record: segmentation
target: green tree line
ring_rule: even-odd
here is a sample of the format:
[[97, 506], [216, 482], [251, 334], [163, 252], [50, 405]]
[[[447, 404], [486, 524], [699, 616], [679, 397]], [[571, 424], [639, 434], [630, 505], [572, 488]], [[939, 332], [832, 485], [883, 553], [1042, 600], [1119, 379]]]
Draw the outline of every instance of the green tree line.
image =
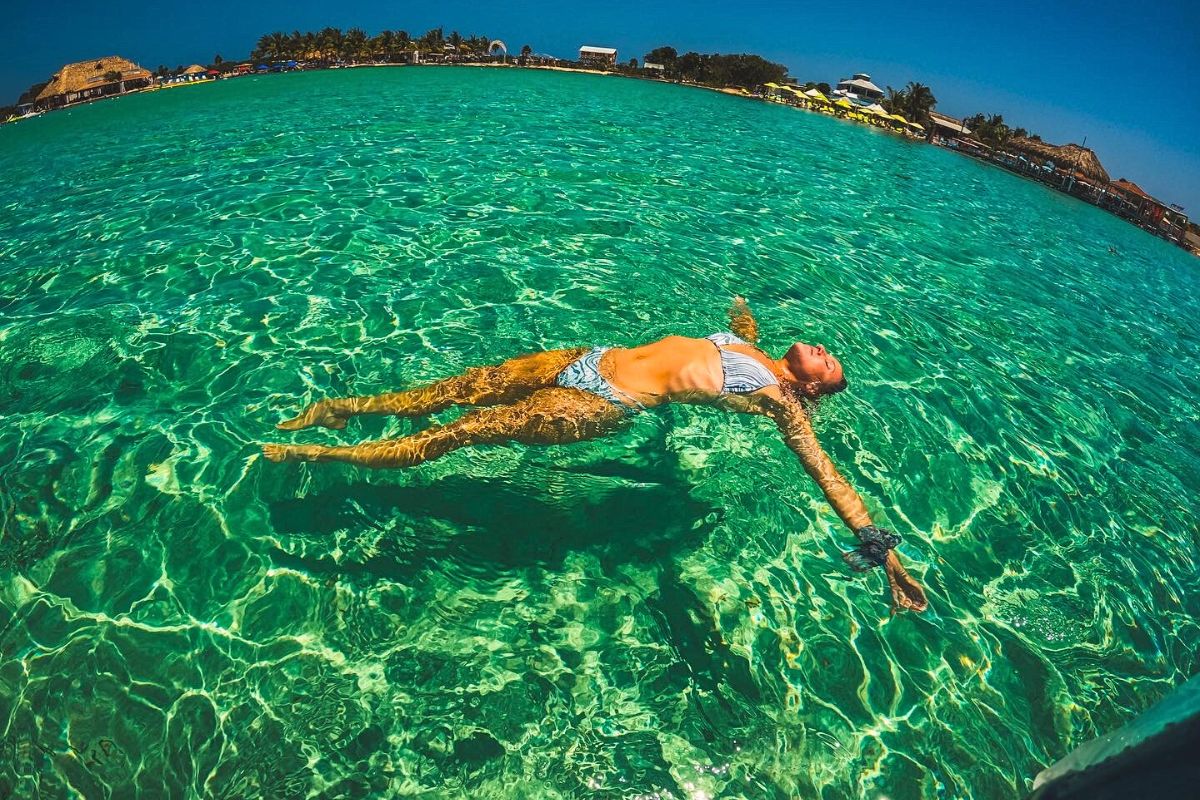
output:
[[753, 54], [704, 54], [689, 52], [679, 55], [675, 48], [668, 46], [661, 46], [644, 55], [644, 62], [663, 64], [665, 76], [672, 79], [723, 87], [735, 86], [754, 87], [769, 82], [785, 81], [788, 72], [787, 67]]
[[294, 31], [290, 34], [279, 31], [263, 35], [250, 55], [252, 59], [337, 61], [342, 60], [376, 60], [395, 61], [404, 60], [409, 52], [450, 52], [465, 56], [487, 56], [491, 41], [488, 37], [480, 35], [465, 36], [454, 30], [447, 37], [442, 27], [433, 28], [416, 38], [404, 30], [385, 30], [371, 37], [361, 28], [351, 28], [345, 31], [331, 26], [316, 32]]
[[885, 96], [880, 104], [891, 114], [899, 114], [911, 121], [919, 123], [928, 129], [931, 125], [930, 118], [930, 112], [936, 107], [937, 101], [930, 87], [920, 83], [910, 81], [904, 89], [897, 90], [890, 86], [885, 88]]
[[978, 113], [964, 119], [964, 123], [972, 132], [973, 137], [993, 147], [1002, 147], [1014, 139], [1022, 139], [1026, 138], [1035, 141], [1041, 141], [1040, 135], [1028, 131], [1022, 127], [1011, 128], [1004, 120], [1003, 115], [999, 114], [986, 115]]

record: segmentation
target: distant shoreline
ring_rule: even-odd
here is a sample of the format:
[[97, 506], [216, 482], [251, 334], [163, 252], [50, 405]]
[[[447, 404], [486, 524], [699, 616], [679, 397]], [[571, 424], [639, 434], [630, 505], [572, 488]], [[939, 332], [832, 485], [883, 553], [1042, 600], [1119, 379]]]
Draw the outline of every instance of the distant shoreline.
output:
[[[731, 96], [754, 100], [761, 98], [739, 87], [721, 87], [704, 84], [676, 81], [646, 76], [627, 74], [618, 71], [546, 65], [523, 65], [492, 62], [466, 62], [462, 63], [424, 63], [418, 64], [396, 63], [366, 63], [350, 64], [334, 67], [318, 67], [294, 70], [300, 72], [332, 71], [346, 69], [417, 67], [442, 68], [458, 68], [513, 69], [585, 74], [607, 76], [707, 90]], [[43, 111], [24, 117], [14, 117], [7, 120], [0, 120], [0, 125], [19, 122], [51, 113], [89, 105], [126, 96], [151, 93], [162, 90], [213, 83], [234, 78], [223, 77], [218, 79], [208, 79], [132, 89], [122, 93], [98, 97]], [[235, 77], [238, 78], [256, 76], [257, 72]]]
[[[622, 71], [537, 64], [520, 65], [515, 63], [481, 62], [462, 62], [458, 63], [362, 63], [317, 67], [293, 70], [299, 72], [330, 71], [340, 69], [358, 69], [376, 67], [421, 67], [444, 68], [450, 67], [533, 70], [618, 77], [668, 85], [694, 88], [766, 103], [771, 102], [765, 96], [754, 94], [741, 87], [717, 86], [672, 80], [644, 75], [627, 74]], [[0, 121], [0, 125], [10, 122], [14, 123], [55, 111], [61, 111], [123, 96], [150, 93], [166, 89], [212, 83], [232, 78], [224, 77], [217, 79], [207, 79], [134, 89], [118, 94], [99, 97], [38, 113], [30, 116]], [[948, 147], [953, 151], [977, 161], [1002, 168], [988, 159], [984, 159], [955, 147]], [[1166, 238], [1135, 220], [1113, 214], [1159, 238]], [[1167, 240], [1200, 257], [1200, 250], [1193, 250], [1186, 243]], [[1041, 180], [1034, 180], [1057, 191], [1061, 190]], [[256, 76], [260, 73], [249, 73], [234, 77]], [[1091, 205], [1097, 205], [1081, 197], [1075, 197]], [[1028, 179], [1028, 175], [1014, 173]]]

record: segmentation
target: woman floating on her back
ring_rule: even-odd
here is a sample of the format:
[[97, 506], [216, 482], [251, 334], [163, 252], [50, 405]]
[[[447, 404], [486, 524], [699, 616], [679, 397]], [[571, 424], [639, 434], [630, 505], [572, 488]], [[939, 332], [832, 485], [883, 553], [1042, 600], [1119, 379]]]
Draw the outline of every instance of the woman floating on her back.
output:
[[339, 461], [374, 468], [410, 468], [465, 446], [502, 443], [557, 444], [581, 441], [612, 433], [639, 411], [672, 402], [714, 405], [730, 411], [768, 416], [777, 424], [788, 447], [797, 455], [841, 519], [857, 535], [859, 546], [842, 557], [858, 572], [884, 565], [896, 609], [924, 610], [928, 605], [922, 588], [906, 573], [893, 549], [901, 537], [873, 525], [863, 502], [819, 446], [804, 403], [847, 388], [840, 363], [821, 346], [794, 343], [780, 359], [773, 359], [755, 345], [758, 328], [744, 300], [738, 297], [730, 312], [732, 333], [716, 333], [702, 339], [673, 336], [635, 348], [575, 348], [524, 355], [495, 366], [470, 368], [460, 375], [417, 389], [373, 396], [322, 400], [307, 407], [300, 415], [276, 426], [286, 431], [318, 426], [342, 430], [348, 418], [357, 415], [421, 416], [456, 405], [483, 406], [452, 422], [400, 438], [345, 446], [266, 444], [263, 454], [272, 461]]

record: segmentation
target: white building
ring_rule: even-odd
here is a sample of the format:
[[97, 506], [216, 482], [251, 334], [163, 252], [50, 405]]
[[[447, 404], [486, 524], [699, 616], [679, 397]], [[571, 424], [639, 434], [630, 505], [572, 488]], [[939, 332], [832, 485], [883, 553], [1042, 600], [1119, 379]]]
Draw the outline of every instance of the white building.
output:
[[884, 91], [871, 82], [870, 75], [863, 73], [855, 73], [851, 79], [843, 79], [837, 85], [833, 94], [843, 96], [860, 105], [867, 105], [881, 101], [884, 97]]
[[583, 63], [598, 66], [615, 66], [617, 55], [617, 50], [613, 48], [590, 46], [585, 45], [580, 47], [579, 54], [579, 61]]

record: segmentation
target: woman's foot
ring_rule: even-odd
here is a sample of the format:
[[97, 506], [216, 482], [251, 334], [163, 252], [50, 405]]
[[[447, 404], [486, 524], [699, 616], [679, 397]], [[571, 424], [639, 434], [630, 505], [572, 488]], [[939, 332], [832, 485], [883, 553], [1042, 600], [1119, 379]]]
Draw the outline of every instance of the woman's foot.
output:
[[264, 444], [262, 448], [264, 457], [273, 462], [298, 461], [315, 461], [320, 453], [324, 448], [319, 445], [294, 445]]
[[297, 416], [289, 420], [277, 424], [277, 429], [292, 431], [317, 426], [338, 430], [345, 428], [347, 417], [334, 411], [330, 402], [323, 400], [309, 406]]

